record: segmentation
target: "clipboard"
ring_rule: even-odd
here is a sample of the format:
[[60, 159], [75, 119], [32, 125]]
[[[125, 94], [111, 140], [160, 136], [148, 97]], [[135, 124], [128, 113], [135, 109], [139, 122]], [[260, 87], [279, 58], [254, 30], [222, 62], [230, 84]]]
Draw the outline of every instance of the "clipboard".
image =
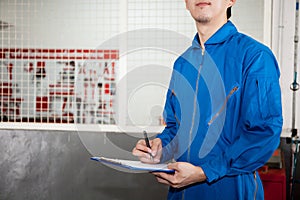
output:
[[176, 172], [175, 171], [174, 169], [169, 169], [168, 170], [166, 162], [165, 164], [151, 164], [143, 163], [140, 161], [127, 160], [119, 159], [115, 159], [103, 157], [91, 157], [91, 160], [97, 161], [102, 163], [105, 164], [123, 168], [135, 171], [146, 172], [162, 172], [171, 174]]

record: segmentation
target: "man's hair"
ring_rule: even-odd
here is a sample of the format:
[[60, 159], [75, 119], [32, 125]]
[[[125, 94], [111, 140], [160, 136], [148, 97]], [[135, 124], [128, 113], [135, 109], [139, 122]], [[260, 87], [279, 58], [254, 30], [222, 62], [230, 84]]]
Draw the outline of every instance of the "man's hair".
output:
[[228, 20], [231, 16], [231, 7], [228, 7], [227, 10], [227, 18]]

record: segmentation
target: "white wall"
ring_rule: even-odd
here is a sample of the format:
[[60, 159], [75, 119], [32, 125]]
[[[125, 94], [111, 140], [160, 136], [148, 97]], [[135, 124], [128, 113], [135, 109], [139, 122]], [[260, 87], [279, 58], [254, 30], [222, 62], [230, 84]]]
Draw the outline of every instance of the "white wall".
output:
[[19, 47], [56, 48], [95, 48], [105, 40], [118, 33], [119, 33], [119, 0], [103, 1], [91, 0], [87, 1], [83, 0], [43, 0], [39, 1], [23, 0], [17, 0], [13, 1], [7, 0], [2, 0], [0, 3], [0, 20], [7, 22], [13, 26], [1, 32], [7, 36], [2, 36], [1, 46]]
[[[144, 46], [130, 47], [130, 42], [121, 52], [121, 59], [119, 72], [122, 76], [119, 81], [126, 86], [128, 92], [121, 91], [126, 100], [122, 104], [124, 123], [137, 126], [158, 125], [158, 114], [162, 111], [165, 91], [170, 75], [173, 62], [181, 51], [188, 47], [195, 33], [194, 23], [185, 7], [183, 0], [166, 0], [162, 1], [152, 0], [143, 1], [137, 0], [127, 0], [127, 7], [123, 0], [121, 5], [118, 0], [105, 1], [101, 0], [62, 0], [43, 1], [17, 0], [13, 2], [9, 0], [1, 0], [0, 5], [0, 20], [10, 23], [13, 27], [1, 31], [2, 37], [0, 45], [4, 47], [59, 48], [97, 48], [101, 43], [119, 35], [125, 31], [134, 31], [144, 28], [155, 28], [163, 30], [168, 33], [162, 41], [153, 39], [153, 42], [161, 42], [162, 49], [148, 49]], [[291, 125], [291, 92], [289, 88], [293, 78], [293, 46], [295, 1], [274, 0], [248, 0], [246, 1], [237, 1], [232, 11], [232, 21], [237, 25], [238, 29], [269, 45], [277, 56], [281, 69], [281, 82], [283, 99], [284, 125], [283, 136], [289, 136]], [[135, 83], [139, 81], [149, 80], [149, 77], [159, 83], [152, 86], [146, 84], [144, 88]], [[164, 45], [170, 45], [171, 40], [165, 41], [165, 38], [169, 38], [170, 34], [184, 40], [176, 43], [164, 49]], [[136, 41], [143, 36], [137, 31], [132, 39]], [[159, 67], [164, 70], [151, 70], [147, 72], [139, 69], [146, 69], [151, 69]], [[280, 8], [283, 8], [283, 20], [280, 19]], [[144, 32], [146, 37], [152, 32]], [[136, 51], [130, 52], [126, 51], [131, 48]], [[299, 117], [296, 124], [300, 123]], [[283, 1], [283, 7], [279, 4]], [[173, 52], [165, 49], [175, 50]], [[129, 75], [131, 71], [134, 76]], [[300, 111], [298, 106], [296, 111]]]
[[264, 10], [272, 9], [270, 8], [265, 8], [264, 5], [264, 0], [250, 0], [244, 1], [238, 0], [232, 9], [232, 16], [231, 20], [235, 23], [239, 31], [249, 35], [262, 42], [266, 42], [264, 40]]
[[[296, 1], [291, 1], [279, 0], [277, 1], [273, 1], [273, 8], [274, 10], [273, 25], [272, 44], [274, 48], [274, 51], [278, 59], [281, 69], [281, 84], [282, 94], [283, 110], [284, 122], [282, 136], [290, 137], [291, 135], [290, 129], [292, 128], [292, 91], [290, 90], [290, 86], [294, 79], [294, 74], [293, 70], [294, 66], [294, 45], [295, 25], [295, 21]], [[296, 101], [296, 128], [299, 128], [300, 119], [299, 118], [300, 109], [299, 104], [300, 101], [299, 90], [296, 94], [297, 103]], [[298, 55], [297, 64], [297, 69], [299, 70], [300, 59]], [[299, 54], [299, 48], [296, 53]], [[299, 74], [298, 76], [298, 83], [299, 81]]]

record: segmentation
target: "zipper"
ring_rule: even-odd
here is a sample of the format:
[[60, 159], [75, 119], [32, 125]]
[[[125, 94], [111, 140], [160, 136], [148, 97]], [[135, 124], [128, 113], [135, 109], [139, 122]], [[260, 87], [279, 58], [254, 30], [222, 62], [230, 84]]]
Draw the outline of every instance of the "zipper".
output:
[[235, 86], [226, 97], [226, 98], [222, 106], [216, 114], [212, 117], [208, 123], [209, 126], [213, 123], [216, 118], [222, 113], [226, 106], [228, 101], [233, 94], [237, 91], [239, 87], [237, 86]]
[[256, 197], [258, 189], [257, 176], [256, 171], [252, 174], [254, 174], [255, 188], [254, 195], [254, 200], [256, 200]]
[[[191, 127], [189, 133], [189, 141], [188, 152], [187, 161], [190, 162], [190, 149], [192, 137], [192, 133], [195, 121], [196, 110], [197, 100], [199, 85], [200, 73], [203, 66], [204, 61], [205, 47], [203, 47], [201, 52], [202, 58], [198, 71], [196, 83], [195, 93], [194, 97], [193, 108], [192, 122]], [[184, 200], [185, 190], [185, 188], [182, 193], [182, 200]]]
[[192, 120], [191, 127], [189, 133], [189, 139], [188, 154], [187, 161], [190, 162], [190, 147], [192, 138], [192, 134], [195, 121], [196, 111], [197, 100], [199, 85], [200, 73], [203, 66], [204, 60], [205, 48], [202, 48], [202, 53], [201, 51], [202, 57], [202, 58], [198, 71], [196, 83], [194, 99], [193, 106], [194, 109], [193, 110]]
[[180, 126], [180, 122], [175, 112], [174, 116], [176, 121], [179, 126]]

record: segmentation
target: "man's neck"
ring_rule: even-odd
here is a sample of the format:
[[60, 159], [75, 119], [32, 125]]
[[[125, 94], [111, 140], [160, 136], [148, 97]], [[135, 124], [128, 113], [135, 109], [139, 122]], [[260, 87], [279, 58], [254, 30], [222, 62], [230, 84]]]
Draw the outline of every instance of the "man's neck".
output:
[[222, 20], [216, 23], [211, 22], [207, 23], [202, 23], [196, 22], [196, 25], [198, 34], [201, 47], [204, 49], [204, 45], [207, 40], [218, 30], [226, 23], [227, 23], [227, 19], [223, 20]]

